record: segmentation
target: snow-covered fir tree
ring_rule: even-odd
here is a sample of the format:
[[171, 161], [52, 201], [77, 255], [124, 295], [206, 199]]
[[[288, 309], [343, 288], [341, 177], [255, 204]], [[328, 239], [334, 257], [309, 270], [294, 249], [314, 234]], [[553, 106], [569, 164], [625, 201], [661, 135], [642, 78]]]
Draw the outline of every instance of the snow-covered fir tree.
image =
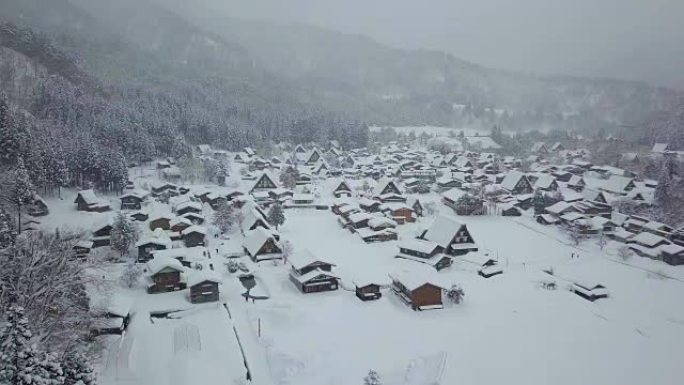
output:
[[284, 224], [286, 217], [285, 219], [284, 211], [281, 204], [274, 204], [269, 210], [267, 214], [267, 218], [269, 223], [274, 226], [278, 229], [278, 227]]
[[62, 369], [54, 354], [41, 352], [32, 341], [32, 333], [29, 326], [29, 322], [25, 315], [23, 307], [12, 305], [7, 309], [6, 316], [7, 322], [5, 326], [0, 332], [0, 384], [25, 385], [60, 385], [65, 383]]
[[96, 376], [92, 365], [85, 354], [75, 351], [70, 351], [65, 354], [61, 364], [64, 376], [64, 385], [96, 385]]
[[234, 207], [226, 202], [222, 202], [214, 213], [212, 219], [212, 224], [218, 228], [222, 233], [228, 233], [232, 228], [235, 222], [235, 211]]
[[9, 175], [9, 179], [5, 181], [7, 192], [3, 197], [5, 200], [16, 208], [17, 220], [17, 229], [20, 234], [21, 232], [21, 215], [23, 207], [28, 204], [31, 203], [35, 194], [34, 187], [30, 179], [29, 175], [22, 158], [18, 158], [16, 166]]
[[127, 253], [129, 249], [136, 241], [138, 237], [137, 231], [131, 220], [122, 212], [119, 212], [116, 217], [112, 225], [111, 238], [111, 247], [115, 250], [119, 251], [121, 256], [123, 256]]

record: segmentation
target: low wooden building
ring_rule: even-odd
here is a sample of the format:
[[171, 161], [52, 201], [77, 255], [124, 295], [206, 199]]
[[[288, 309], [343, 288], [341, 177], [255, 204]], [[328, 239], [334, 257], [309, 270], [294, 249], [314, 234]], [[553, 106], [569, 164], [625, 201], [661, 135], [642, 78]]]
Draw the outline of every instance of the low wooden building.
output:
[[579, 283], [575, 282], [572, 286], [572, 291], [579, 296], [583, 298], [592, 302], [602, 298], [607, 298], [609, 295], [608, 290], [602, 285], [598, 284], [590, 285], [583, 283]]
[[355, 289], [355, 293], [357, 297], [363, 301], [376, 300], [381, 298], [382, 294], [380, 291], [380, 287], [377, 283], [358, 281], [354, 281]]
[[93, 241], [83, 240], [78, 242], [72, 247], [72, 249], [75, 257], [78, 258], [86, 258], [89, 254], [92, 249], [94, 244]]
[[147, 276], [148, 284], [147, 289], [148, 293], [156, 293], [169, 292], [181, 290], [186, 288], [186, 283], [183, 276], [184, 270], [183, 266], [177, 259], [166, 257], [158, 257], [148, 261], [145, 268]]
[[213, 271], [208, 271], [204, 270], [202, 271], [196, 272], [188, 279], [188, 286], [190, 290], [189, 297], [191, 303], [198, 303], [215, 302], [219, 301], [219, 285], [221, 285], [221, 277]]
[[153, 231], [157, 229], [166, 230], [170, 230], [171, 226], [171, 222], [172, 218], [169, 216], [164, 215], [162, 216], [158, 216], [153, 219], [152, 218], [149, 222], [149, 229]]
[[666, 263], [672, 265], [684, 265], [684, 246], [676, 244], [669, 244], [660, 246], [661, 255], [661, 259]]

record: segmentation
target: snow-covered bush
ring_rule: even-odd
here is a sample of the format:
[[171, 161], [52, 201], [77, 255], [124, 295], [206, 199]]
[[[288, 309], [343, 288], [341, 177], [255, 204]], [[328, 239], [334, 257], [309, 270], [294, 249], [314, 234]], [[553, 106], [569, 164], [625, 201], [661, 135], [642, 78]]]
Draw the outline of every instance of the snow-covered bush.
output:
[[127, 264], [122, 272], [121, 276], [121, 280], [124, 285], [129, 288], [133, 288], [138, 282], [142, 274], [142, 267], [136, 264], [131, 262], [132, 263]]
[[380, 375], [374, 370], [370, 369], [368, 373], [364, 379], [363, 385], [381, 385]]
[[456, 284], [453, 284], [446, 292], [447, 299], [452, 303], [455, 304], [460, 304], [463, 300], [465, 296], [465, 294], [463, 288]]

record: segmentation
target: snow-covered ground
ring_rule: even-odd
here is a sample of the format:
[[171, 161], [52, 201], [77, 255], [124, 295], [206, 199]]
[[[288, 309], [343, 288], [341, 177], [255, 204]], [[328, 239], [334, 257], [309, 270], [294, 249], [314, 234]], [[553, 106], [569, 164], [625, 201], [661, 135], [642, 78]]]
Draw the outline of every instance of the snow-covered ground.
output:
[[[617, 258], [616, 245], [610, 242], [602, 252], [594, 239], [576, 246], [558, 229], [537, 224], [529, 217], [457, 217], [467, 224], [480, 249], [479, 255], [498, 259], [505, 273], [486, 280], [476, 274], [475, 256], [457, 257], [453, 266], [437, 274], [421, 264], [394, 258], [397, 243], [414, 236], [422, 227], [430, 226], [431, 218], [421, 218], [417, 223], [399, 226], [399, 241], [367, 245], [337, 224], [337, 217], [329, 211], [289, 208], [281, 234], [297, 251], [306, 249], [335, 265], [343, 286], [336, 292], [301, 294], [288, 279], [288, 266], [265, 261], [258, 265], [242, 257], [271, 298], [245, 303], [237, 276], [228, 273], [222, 263], [216, 263], [223, 278], [220, 303], [192, 305], [187, 298], [187, 291], [148, 295], [142, 286], [132, 289], [118, 288], [116, 292], [133, 297], [133, 320], [123, 337], [109, 337], [100, 377], [103, 385], [128, 384], [236, 384], [247, 374], [239, 339], [254, 383], [312, 385], [359, 384], [370, 368], [379, 371], [385, 385], [522, 383], [527, 384], [679, 384], [684, 373], [684, 300], [684, 269], [637, 257], [625, 262]], [[416, 312], [409, 309], [385, 288], [381, 300], [362, 302], [354, 294], [352, 280], [361, 279], [389, 283], [388, 274], [401, 271], [417, 274], [435, 274], [441, 281], [459, 284], [465, 289], [465, 302], [438, 310]], [[46, 228], [61, 224], [88, 229], [113, 215], [77, 213], [72, 205], [75, 191], [65, 191], [65, 200], [49, 200], [52, 213], [41, 221]], [[591, 303], [566, 290], [573, 280], [604, 284], [611, 297]], [[332, 181], [321, 182], [317, 187], [320, 201], [330, 201]], [[212, 251], [221, 241], [237, 248], [242, 237], [236, 233], [229, 241], [208, 237]], [[154, 179], [154, 172], [148, 170], [134, 180], [139, 186]], [[180, 310], [166, 319], [150, 318], [150, 312]], [[555, 280], [558, 290], [541, 289], [541, 281]], [[435, 193], [419, 197], [423, 202], [439, 200]], [[436, 203], [443, 214], [453, 215], [446, 206]], [[540, 271], [553, 267], [555, 278]]]

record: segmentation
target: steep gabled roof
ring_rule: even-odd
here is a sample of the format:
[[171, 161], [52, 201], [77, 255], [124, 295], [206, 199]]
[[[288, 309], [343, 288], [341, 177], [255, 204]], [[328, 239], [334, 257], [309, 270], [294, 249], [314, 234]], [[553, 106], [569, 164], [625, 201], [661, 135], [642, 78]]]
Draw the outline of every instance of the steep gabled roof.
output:
[[454, 218], [441, 215], [436, 218], [429, 229], [423, 234], [423, 239], [434, 242], [445, 248], [447, 248], [460, 229], [465, 226], [465, 225]]

